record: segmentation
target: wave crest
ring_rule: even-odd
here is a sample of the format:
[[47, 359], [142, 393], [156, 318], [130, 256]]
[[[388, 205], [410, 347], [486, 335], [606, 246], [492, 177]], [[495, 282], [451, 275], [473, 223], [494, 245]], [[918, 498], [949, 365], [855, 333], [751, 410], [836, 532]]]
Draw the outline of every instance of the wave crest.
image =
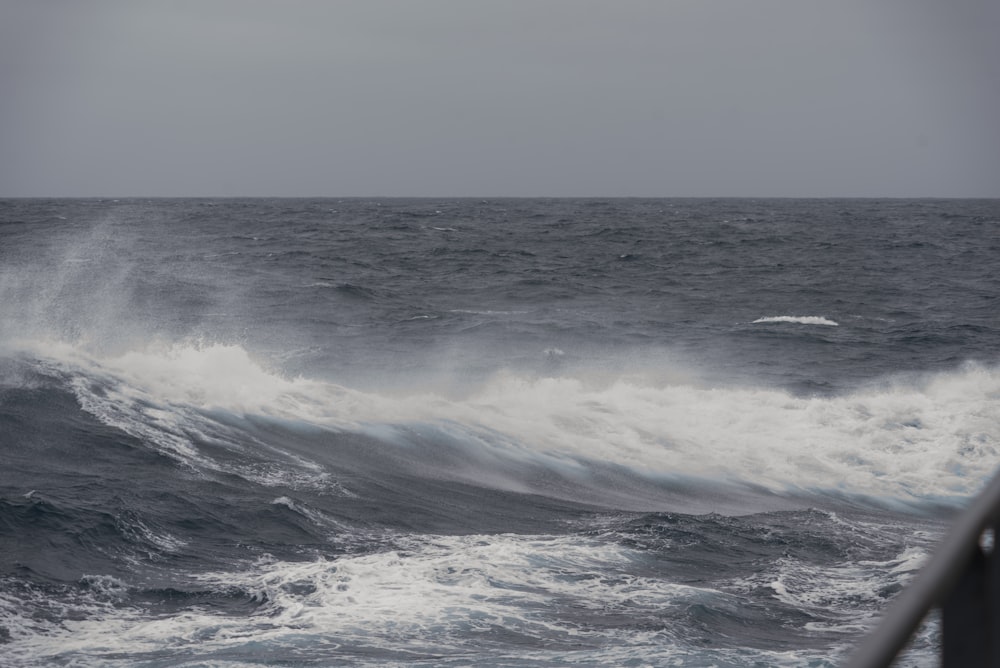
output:
[[[159, 445], [170, 454], [200, 468], [209, 464], [189, 435], [233, 442], [232, 449], [252, 449], [246, 438], [228, 436], [235, 430], [249, 428], [242, 417], [260, 417], [325, 431], [358, 433], [407, 452], [418, 464], [432, 446], [445, 453], [441, 468], [487, 485], [516, 481], [519, 471], [545, 469], [579, 481], [595, 467], [621, 467], [644, 476], [711, 479], [758, 485], [780, 492], [809, 490], [916, 500], [942, 500], [971, 495], [1000, 462], [1000, 416], [994, 408], [1000, 392], [1000, 369], [971, 365], [957, 371], [892, 383], [839, 396], [804, 397], [765, 387], [703, 387], [692, 384], [661, 384], [630, 376], [599, 383], [571, 376], [540, 377], [501, 373], [466, 395], [454, 397], [422, 389], [401, 393], [356, 390], [333, 383], [299, 377], [291, 379], [266, 369], [239, 345], [176, 346], [99, 361], [75, 359], [72, 385], [82, 407], [107, 423]], [[253, 475], [264, 483], [331, 484], [321, 460], [303, 460], [272, 442], [265, 467]]]
[[822, 316], [792, 316], [784, 315], [780, 316], [762, 317], [755, 320], [750, 324], [777, 323], [788, 323], [827, 326], [840, 326], [837, 322]]

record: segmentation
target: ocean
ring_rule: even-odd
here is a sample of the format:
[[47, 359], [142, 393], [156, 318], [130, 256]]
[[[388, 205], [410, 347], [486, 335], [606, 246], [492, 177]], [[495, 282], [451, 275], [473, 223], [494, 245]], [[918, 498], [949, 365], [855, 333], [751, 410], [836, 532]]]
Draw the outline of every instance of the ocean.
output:
[[[0, 662], [5, 666], [836, 666], [860, 642], [1000, 463], [1000, 200], [592, 199], [326, 199], [0, 199]], [[900, 665], [935, 665], [941, 626], [932, 614]]]

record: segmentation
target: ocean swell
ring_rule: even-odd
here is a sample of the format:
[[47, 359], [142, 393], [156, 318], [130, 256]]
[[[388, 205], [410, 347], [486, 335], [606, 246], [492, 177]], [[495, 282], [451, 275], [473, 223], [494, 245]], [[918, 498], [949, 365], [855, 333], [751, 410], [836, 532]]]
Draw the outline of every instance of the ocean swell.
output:
[[64, 348], [54, 363], [66, 374], [81, 406], [106, 424], [157, 445], [165, 453], [202, 470], [222, 467], [205, 444], [244, 455], [257, 463], [242, 472], [265, 484], [332, 485], [321, 447], [298, 453], [254, 429], [254, 421], [265, 420], [288, 429], [355, 434], [382, 444], [385, 453], [422, 470], [421, 459], [433, 455], [437, 475], [505, 489], [545, 491], [525, 481], [542, 468], [565, 480], [586, 481], [596, 468], [615, 468], [652, 480], [690, 478], [760, 486], [777, 493], [811, 491], [915, 501], [962, 499], [975, 492], [1000, 460], [1000, 418], [993, 409], [1000, 389], [1000, 369], [970, 364], [956, 371], [894, 380], [835, 396], [798, 396], [774, 388], [655, 383], [637, 374], [598, 381], [570, 375], [538, 376], [500, 371], [462, 397], [420, 389], [403, 392], [366, 391], [267, 370], [240, 346], [187, 344], [98, 359]]

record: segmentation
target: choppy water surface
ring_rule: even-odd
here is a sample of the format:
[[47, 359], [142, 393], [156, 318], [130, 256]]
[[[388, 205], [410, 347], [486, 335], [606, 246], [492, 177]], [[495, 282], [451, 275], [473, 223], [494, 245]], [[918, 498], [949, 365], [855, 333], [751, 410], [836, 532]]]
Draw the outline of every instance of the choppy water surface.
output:
[[[11, 665], [610, 665], [838, 665], [917, 570], [947, 524], [1000, 464], [1000, 202], [963, 200], [7, 200], [0, 203], [0, 650]], [[910, 651], [914, 665], [933, 664], [938, 630], [932, 621]]]

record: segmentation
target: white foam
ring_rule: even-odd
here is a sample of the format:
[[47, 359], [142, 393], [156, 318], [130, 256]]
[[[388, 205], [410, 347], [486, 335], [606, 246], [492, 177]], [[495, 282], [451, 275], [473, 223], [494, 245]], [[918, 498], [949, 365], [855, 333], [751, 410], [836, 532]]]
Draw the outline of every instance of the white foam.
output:
[[[133, 351], [121, 356], [98, 360], [67, 344], [38, 343], [32, 347], [56, 367], [70, 374], [70, 383], [82, 408], [107, 424], [157, 447], [162, 452], [199, 471], [225, 471], [267, 485], [317, 489], [347, 495], [351, 493], [333, 480], [321, 465], [262, 443], [213, 419], [212, 411], [222, 410], [236, 414], [283, 415], [282, 404], [294, 400], [297, 392], [309, 393], [309, 382], [297, 383], [266, 372], [239, 347], [214, 345], [154, 346], [143, 352]], [[268, 456], [263, 461], [254, 459], [219, 462], [199, 451], [195, 440], [242, 452], [252, 449]]]
[[[852, 615], [851, 624], [857, 624], [857, 630], [865, 627], [865, 621], [856, 618], [859, 604], [875, 613], [881, 609], [885, 598], [878, 590], [890, 585], [904, 586], [912, 579], [928, 554], [924, 548], [910, 547], [888, 561], [845, 562], [826, 567], [822, 567], [788, 558], [780, 558], [772, 565], [776, 572], [772, 581], [768, 583], [779, 600], [797, 609], [807, 611], [811, 610], [840, 613], [845, 616], [845, 624]], [[880, 574], [888, 574], [889, 580], [881, 581]]]
[[459, 309], [449, 309], [448, 313], [458, 313], [478, 315], [515, 315], [528, 313], [528, 311], [520, 310], [481, 310]]
[[430, 410], [445, 411], [452, 424], [486, 426], [492, 435], [487, 440], [497, 444], [496, 433], [535, 452], [569, 455], [621, 464], [649, 473], [707, 476], [759, 483], [779, 491], [797, 488], [838, 490], [853, 493], [908, 498], [948, 497], [972, 494], [1000, 463], [1000, 411], [996, 411], [996, 398], [1000, 393], [1000, 370], [970, 366], [964, 370], [833, 397], [797, 397], [782, 391], [758, 388], [703, 388], [682, 385], [660, 386], [625, 378], [596, 388], [571, 378], [526, 379], [514, 376], [500, 377], [473, 398], [444, 406], [427, 403]]
[[[238, 662], [260, 647], [279, 654], [338, 661], [360, 659], [373, 650], [475, 663], [501, 657], [516, 663], [526, 659], [562, 665], [579, 662], [606, 665], [672, 665], [676, 662], [743, 664], [796, 665], [812, 653], [839, 654], [844, 648], [751, 652], [745, 648], [692, 646], [682, 628], [694, 608], [728, 611], [739, 609], [771, 583], [775, 598], [833, 623], [822, 626], [808, 622], [803, 629], [856, 636], [871, 619], [857, 610], [874, 611], [883, 607], [871, 583], [907, 579], [891, 569], [909, 558], [905, 553], [883, 564], [843, 564], [824, 569], [782, 558], [744, 582], [722, 582], [717, 589], [672, 583], [651, 569], [647, 552], [594, 538], [504, 535], [398, 537], [394, 550], [295, 562], [266, 558], [228, 570], [196, 574], [189, 587], [204, 592], [244, 592], [260, 606], [252, 614], [242, 610], [232, 614], [195, 605], [162, 616], [125, 605], [126, 583], [103, 576], [84, 576], [88, 588], [82, 597], [60, 603], [68, 613], [56, 621], [43, 615], [34, 620], [23, 611], [46, 600], [16, 602], [0, 590], [0, 615], [13, 633], [4, 653], [13, 664], [76, 663], [126, 666], [139, 657], [201, 662], [225, 655]], [[658, 620], [657, 625], [613, 623], [615, 619]], [[278, 498], [275, 503], [296, 505], [288, 498]]]
[[761, 317], [755, 320], [750, 324], [771, 323], [788, 323], [827, 326], [837, 326], [840, 324], [828, 318], [820, 316], [784, 316]]
[[[244, 590], [262, 605], [256, 614], [231, 616], [196, 607], [168, 616], [152, 617], [137, 609], [89, 604], [86, 614], [34, 632], [25, 628], [8, 649], [14, 654], [45, 663], [57, 657], [93, 658], [197, 651], [203, 655], [252, 643], [272, 647], [293, 647], [307, 637], [311, 647], [334, 648], [341, 644], [411, 652], [454, 653], [465, 655], [482, 650], [480, 639], [484, 633], [513, 633], [533, 638], [532, 647], [553, 640], [593, 638], [613, 647], [645, 645], [649, 631], [584, 626], [574, 620], [585, 610], [596, 616], [662, 610], [728, 596], [718, 592], [630, 574], [626, 566], [641, 555], [618, 545], [573, 537], [491, 536], [412, 537], [399, 550], [307, 562], [286, 562], [266, 559], [236, 570], [196, 574], [197, 587], [213, 591]], [[100, 598], [117, 594], [116, 583], [96, 582]], [[572, 615], [553, 614], [554, 608], [572, 611]]]
[[[306, 378], [289, 378], [267, 370], [238, 345], [182, 345], [138, 351], [98, 361], [50, 349], [88, 370], [74, 381], [82, 406], [104, 420], [140, 437], [153, 438], [172, 454], [204, 466], [190, 442], [191, 433], [210, 440], [222, 427], [210, 420], [212, 410], [258, 415], [306, 423], [325, 429], [362, 431], [403, 443], [413, 427], [424, 433], [434, 429], [457, 441], [484, 461], [528, 461], [571, 469], [583, 460], [623, 465], [650, 475], [698, 476], [756, 483], [775, 490], [816, 489], [907, 499], [964, 497], [974, 493], [1000, 463], [1000, 368], [969, 365], [953, 372], [885, 384], [837, 397], [800, 397], [776, 389], [665, 384], [633, 376], [597, 383], [571, 377], [531, 377], [502, 373], [465, 397], [451, 398], [422, 390], [403, 395], [365, 392]], [[323, 476], [320, 466], [301, 460], [290, 467], [307, 477]], [[285, 475], [280, 467], [250, 473], [262, 478]], [[106, 379], [104, 387], [92, 387], [94, 376]], [[225, 447], [242, 447], [220, 438]]]
[[785, 604], [807, 613], [814, 612], [817, 617], [825, 617], [827, 621], [806, 623], [804, 627], [806, 631], [851, 633], [859, 636], [869, 631], [884, 607], [887, 591], [908, 585], [929, 554], [924, 548], [914, 546], [905, 549], [899, 554], [884, 562], [873, 561], [845, 562], [823, 567], [798, 561], [790, 558], [781, 558], [772, 564], [773, 571], [761, 575], [763, 579], [775, 578], [766, 584], [774, 591], [774, 596]]

